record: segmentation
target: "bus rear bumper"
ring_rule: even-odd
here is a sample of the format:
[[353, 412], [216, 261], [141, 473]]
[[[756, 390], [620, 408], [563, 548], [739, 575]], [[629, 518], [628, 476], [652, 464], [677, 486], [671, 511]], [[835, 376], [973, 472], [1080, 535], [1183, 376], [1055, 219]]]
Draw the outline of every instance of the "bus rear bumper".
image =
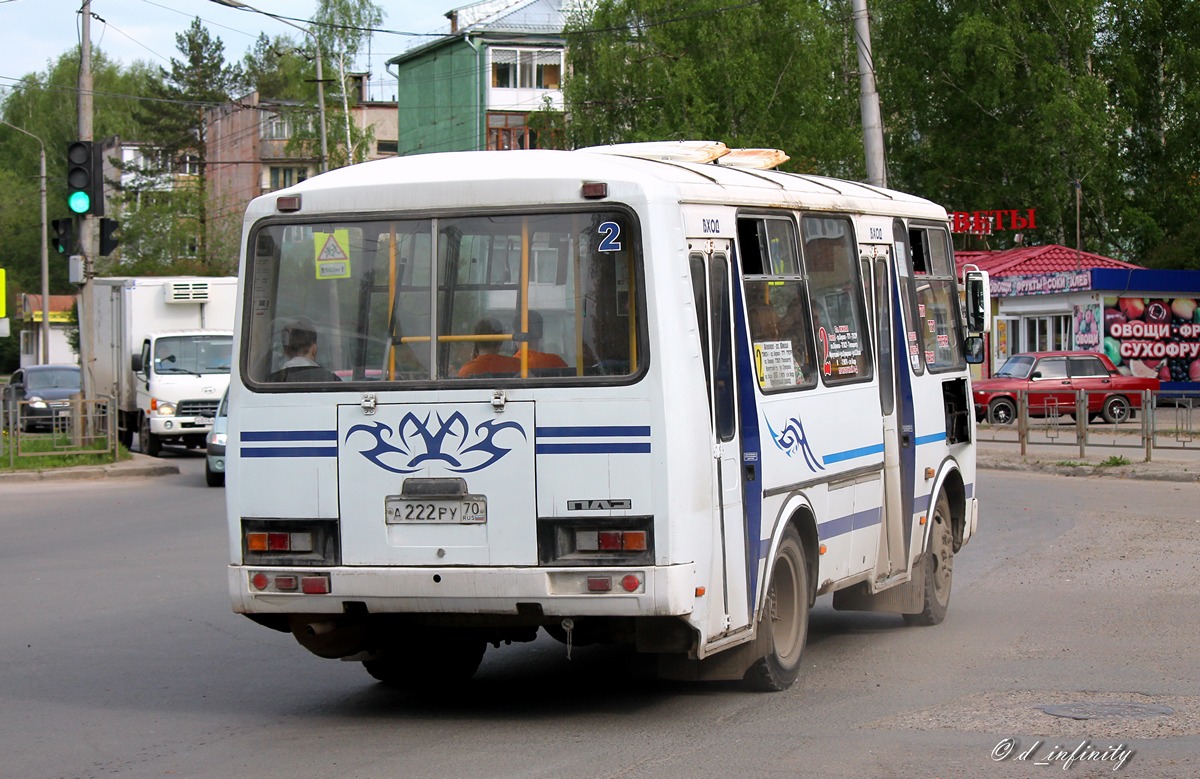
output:
[[230, 566], [227, 573], [234, 612], [246, 614], [344, 614], [347, 603], [362, 604], [371, 614], [483, 614], [514, 615], [526, 612], [535, 603], [545, 616], [681, 616], [693, 613], [697, 596], [696, 565], [688, 564], [618, 568], [404, 568], [386, 567], [278, 568], [267, 566]]

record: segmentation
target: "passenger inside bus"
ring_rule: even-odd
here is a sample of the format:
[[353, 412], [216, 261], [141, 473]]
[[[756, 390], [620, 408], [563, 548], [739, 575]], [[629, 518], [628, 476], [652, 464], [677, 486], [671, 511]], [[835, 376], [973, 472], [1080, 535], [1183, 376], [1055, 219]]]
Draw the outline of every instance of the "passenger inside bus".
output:
[[[514, 375], [520, 371], [520, 362], [518, 358], [499, 354], [503, 340], [494, 338], [475, 341], [473, 359], [462, 366], [458, 373], [459, 377], [506, 375]], [[474, 330], [476, 336], [496, 336], [502, 334], [501, 325], [495, 318], [485, 317], [478, 322]]]
[[[547, 369], [563, 369], [569, 366], [559, 355], [538, 351], [543, 335], [543, 321], [540, 313], [530, 310], [528, 314], [528, 328], [523, 337], [514, 336], [514, 340], [518, 341], [518, 348], [514, 356], [519, 361], [521, 352], [519, 344], [522, 339], [527, 346], [528, 361], [527, 365], [530, 370]], [[521, 334], [521, 316], [519, 312], [514, 319], [513, 331], [517, 334]]]
[[299, 317], [288, 323], [281, 332], [281, 345], [287, 359], [283, 366], [271, 375], [271, 381], [282, 382], [317, 382], [340, 381], [338, 376], [320, 365], [316, 360], [318, 347], [316, 328], [312, 321], [305, 317]]

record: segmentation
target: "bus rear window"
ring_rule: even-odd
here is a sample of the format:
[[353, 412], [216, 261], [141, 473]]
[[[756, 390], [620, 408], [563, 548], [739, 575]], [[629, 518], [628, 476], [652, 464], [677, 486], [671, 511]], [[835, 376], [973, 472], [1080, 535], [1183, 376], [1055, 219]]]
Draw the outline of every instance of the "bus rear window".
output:
[[639, 242], [634, 220], [622, 212], [484, 215], [439, 219], [356, 221], [263, 225], [252, 238], [248, 346], [244, 355], [247, 377], [258, 384], [449, 381], [465, 386], [478, 381], [556, 381], [594, 377], [628, 377], [640, 371], [645, 358], [641, 334]]

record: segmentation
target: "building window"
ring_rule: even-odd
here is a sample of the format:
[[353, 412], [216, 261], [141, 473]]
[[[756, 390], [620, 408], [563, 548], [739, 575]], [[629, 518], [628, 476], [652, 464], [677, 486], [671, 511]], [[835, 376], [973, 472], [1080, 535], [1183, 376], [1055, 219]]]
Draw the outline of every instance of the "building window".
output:
[[487, 117], [488, 129], [487, 150], [506, 150], [536, 148], [536, 134], [525, 125], [525, 115], [517, 113], [489, 113]]
[[379, 140], [377, 143], [377, 153], [381, 155], [386, 154], [398, 154], [398, 140]]
[[492, 62], [492, 87], [497, 88], [550, 89], [556, 90], [561, 88], [562, 50], [537, 50], [492, 48], [491, 52]]
[[268, 191], [273, 191], [285, 188], [306, 180], [308, 173], [307, 168], [303, 167], [295, 167], [273, 166], [269, 168], [270, 178], [270, 187]]

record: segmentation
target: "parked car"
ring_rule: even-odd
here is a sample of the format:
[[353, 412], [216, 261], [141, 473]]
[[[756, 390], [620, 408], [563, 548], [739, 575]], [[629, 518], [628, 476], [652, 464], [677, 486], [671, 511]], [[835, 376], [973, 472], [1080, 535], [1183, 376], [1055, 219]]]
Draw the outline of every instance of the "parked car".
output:
[[225, 452], [227, 439], [228, 407], [228, 391], [226, 391], [219, 405], [211, 430], [207, 436], [206, 474], [206, 483], [211, 487], [225, 486]]
[[976, 419], [1007, 425], [1016, 419], [1020, 391], [1028, 391], [1029, 412], [1031, 416], [1042, 417], [1055, 413], [1074, 415], [1076, 408], [1076, 392], [1082, 389], [1086, 391], [1088, 419], [1100, 418], [1109, 423], [1121, 423], [1132, 418], [1135, 410], [1142, 408], [1144, 390], [1159, 391], [1159, 379], [1122, 375], [1105, 354], [1086, 351], [1049, 351], [1012, 355], [992, 377], [973, 382]]
[[53, 364], [47, 365], [28, 366], [14, 372], [4, 390], [5, 400], [18, 404], [17, 412], [22, 430], [29, 432], [39, 429], [52, 429], [56, 418], [67, 420], [70, 414], [70, 396], [80, 393], [80, 370], [78, 365]]

